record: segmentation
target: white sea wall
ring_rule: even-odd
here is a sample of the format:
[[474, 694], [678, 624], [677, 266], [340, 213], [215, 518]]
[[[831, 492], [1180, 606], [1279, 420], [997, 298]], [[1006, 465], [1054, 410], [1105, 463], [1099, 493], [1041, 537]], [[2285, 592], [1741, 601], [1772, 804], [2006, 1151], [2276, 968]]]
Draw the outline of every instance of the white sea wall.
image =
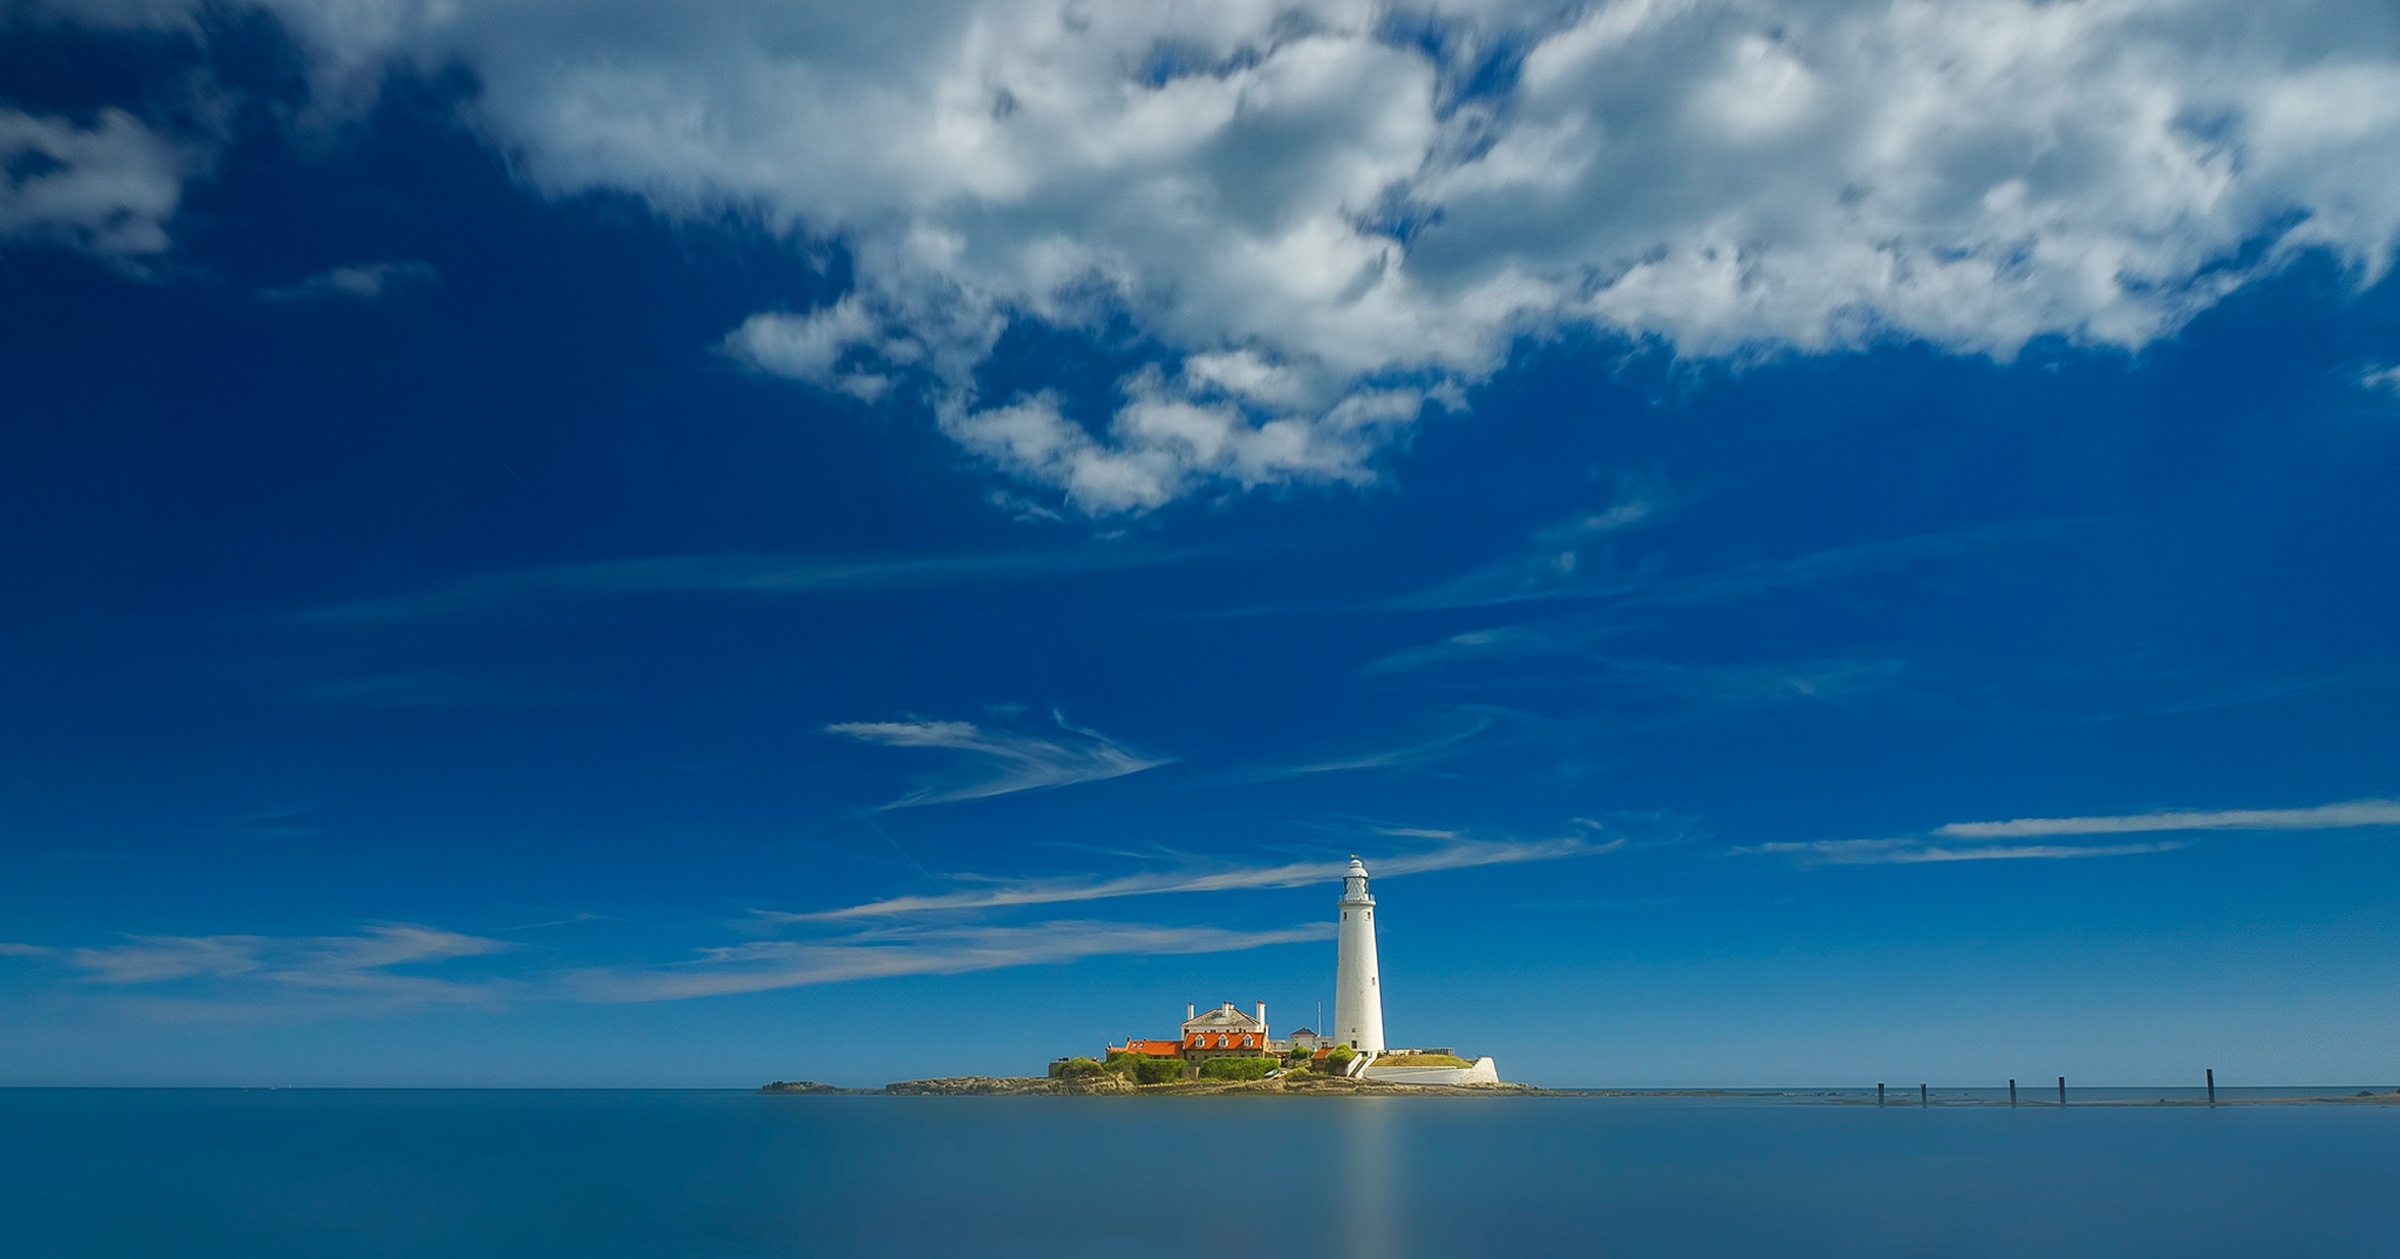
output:
[[1445, 1085], [1501, 1082], [1494, 1059], [1481, 1056], [1470, 1066], [1461, 1068], [1447, 1067], [1369, 1066], [1362, 1073], [1365, 1079], [1387, 1083], [1421, 1085]]

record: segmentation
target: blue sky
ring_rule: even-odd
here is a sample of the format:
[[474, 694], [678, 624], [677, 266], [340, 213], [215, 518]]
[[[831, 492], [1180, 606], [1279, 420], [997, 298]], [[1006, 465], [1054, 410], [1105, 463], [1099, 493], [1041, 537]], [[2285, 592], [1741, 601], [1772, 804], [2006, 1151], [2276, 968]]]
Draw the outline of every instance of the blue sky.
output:
[[1331, 987], [1333, 871], [1353, 852], [1377, 867], [1391, 1036], [1496, 1055], [1508, 1076], [1564, 1085], [2144, 1082], [2391, 1083], [2400, 936], [2400, 289], [2400, 20], [2381, 4], [1956, 5], [1214, 6], [1204, 15], [1021, 2], [852, 6], [182, 4], [22, 5], [0, 40], [0, 1084], [728, 1084], [1030, 1071], [1054, 1054], [1170, 1029], [1186, 1002], [1267, 1000], [1278, 1031], [1313, 1022]]

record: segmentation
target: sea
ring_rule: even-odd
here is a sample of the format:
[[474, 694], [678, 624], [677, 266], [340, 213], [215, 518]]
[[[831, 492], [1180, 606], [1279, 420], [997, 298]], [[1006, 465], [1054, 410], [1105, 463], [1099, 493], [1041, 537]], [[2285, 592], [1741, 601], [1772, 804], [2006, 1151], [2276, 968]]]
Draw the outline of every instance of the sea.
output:
[[15, 1259], [237, 1257], [1059, 1256], [1356, 1259], [1390, 1256], [2400, 1256], [2400, 1105], [2157, 1105], [2166, 1089], [2083, 1094], [2071, 1105], [2009, 1105], [1995, 1092], [1936, 1091], [1922, 1107], [1913, 1086], [1874, 1106], [1871, 1090], [1674, 1097], [991, 1097], [775, 1096], [730, 1091], [0, 1090], [0, 1253]]

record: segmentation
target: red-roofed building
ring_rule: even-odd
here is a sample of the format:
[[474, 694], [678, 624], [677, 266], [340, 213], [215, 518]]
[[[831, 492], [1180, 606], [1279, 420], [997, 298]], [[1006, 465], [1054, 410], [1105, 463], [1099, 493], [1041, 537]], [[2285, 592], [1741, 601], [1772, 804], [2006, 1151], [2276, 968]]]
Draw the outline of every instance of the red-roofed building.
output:
[[1188, 1017], [1182, 1027], [1182, 1054], [1187, 1061], [1197, 1063], [1209, 1058], [1234, 1056], [1259, 1057], [1267, 1055], [1268, 1028], [1264, 1002], [1258, 1003], [1255, 1015], [1242, 1013], [1230, 1002], [1224, 1002], [1220, 1007]]
[[1124, 1043], [1107, 1045], [1107, 1054], [1127, 1053], [1156, 1058], [1179, 1058], [1196, 1066], [1207, 1059], [1221, 1057], [1273, 1057], [1287, 1046], [1270, 1042], [1264, 1002], [1258, 1003], [1254, 1014], [1241, 1012], [1230, 1002], [1202, 1013], [1190, 1005], [1178, 1039], [1140, 1038], [1128, 1037]]

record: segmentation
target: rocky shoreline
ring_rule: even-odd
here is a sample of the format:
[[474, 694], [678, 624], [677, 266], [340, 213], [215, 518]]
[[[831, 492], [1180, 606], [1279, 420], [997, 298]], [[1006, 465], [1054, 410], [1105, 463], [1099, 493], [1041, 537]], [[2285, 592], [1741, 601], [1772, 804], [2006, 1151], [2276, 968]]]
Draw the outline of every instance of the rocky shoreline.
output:
[[[808, 1081], [774, 1081], [759, 1089], [762, 1094], [816, 1096], [1166, 1096], [1247, 1095], [1528, 1096], [1667, 1099], [1783, 1099], [1796, 1102], [1848, 1106], [1876, 1106], [1874, 1098], [1848, 1092], [1600, 1089], [1553, 1090], [1512, 1083], [1443, 1085], [1402, 1084], [1313, 1074], [1295, 1074], [1257, 1081], [1187, 1081], [1138, 1086], [1112, 1074], [1074, 1078], [965, 1076], [895, 1082], [878, 1089], [852, 1089]], [[2077, 1100], [2076, 1107], [2342, 1105], [2400, 1106], [2400, 1091], [2226, 1099], [2214, 1103], [2192, 1098], [2145, 1100], [2126, 1098]], [[1937, 1100], [1934, 1107], [1995, 1107], [2009, 1104], [2003, 1100], [1977, 1098]], [[1891, 1102], [1893, 1108], [1917, 1106], [1911, 1100]], [[2053, 1104], [2036, 1100], [2028, 1108]]]
[[848, 1089], [807, 1081], [778, 1081], [762, 1086], [761, 1093], [783, 1095], [980, 1096], [1095, 1096], [1118, 1095], [1175, 1096], [1238, 1094], [1347, 1095], [1378, 1094], [1484, 1096], [1551, 1095], [1551, 1091], [1518, 1084], [1409, 1085], [1312, 1074], [1295, 1074], [1256, 1081], [1187, 1081], [1138, 1086], [1112, 1074], [1074, 1078], [969, 1076], [895, 1082], [878, 1089]]

